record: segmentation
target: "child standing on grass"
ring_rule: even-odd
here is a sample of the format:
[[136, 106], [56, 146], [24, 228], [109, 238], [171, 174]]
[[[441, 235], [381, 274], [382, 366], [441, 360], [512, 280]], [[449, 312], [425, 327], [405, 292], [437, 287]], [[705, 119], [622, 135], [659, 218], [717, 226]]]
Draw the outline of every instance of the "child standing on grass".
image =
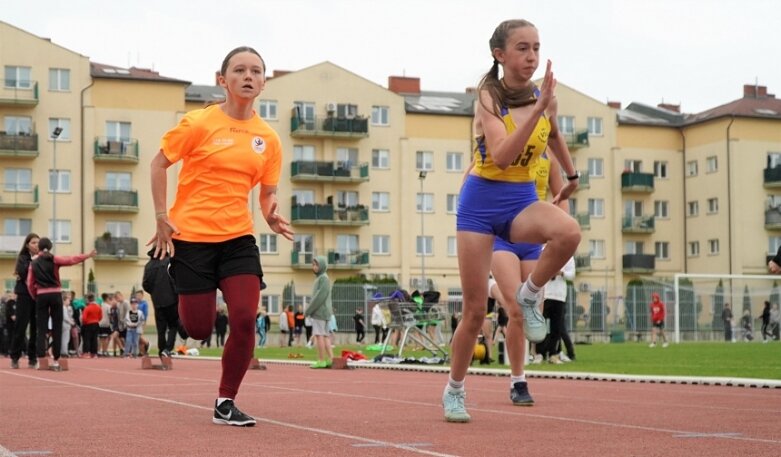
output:
[[330, 342], [328, 337], [329, 333], [328, 325], [330, 320], [333, 315], [331, 299], [331, 285], [330, 280], [326, 272], [328, 267], [327, 261], [324, 256], [317, 256], [312, 263], [313, 272], [316, 276], [313, 288], [313, 292], [311, 300], [305, 312], [307, 316], [312, 318], [313, 335], [318, 354], [318, 361], [310, 367], [316, 369], [323, 368], [327, 368], [331, 366], [333, 355]]
[[666, 313], [665, 304], [661, 302], [658, 293], [652, 293], [652, 301], [650, 305], [651, 312], [652, 328], [651, 336], [652, 340], [649, 346], [652, 348], [656, 346], [656, 338], [658, 333], [662, 339], [664, 348], [668, 347], [668, 343], [664, 331], [665, 315]]

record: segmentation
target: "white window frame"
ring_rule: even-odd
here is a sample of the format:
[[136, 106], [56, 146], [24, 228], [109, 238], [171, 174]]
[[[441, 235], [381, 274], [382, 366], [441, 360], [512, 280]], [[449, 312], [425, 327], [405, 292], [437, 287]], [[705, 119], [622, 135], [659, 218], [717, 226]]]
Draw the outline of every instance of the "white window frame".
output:
[[602, 259], [606, 258], [605, 249], [605, 241], [600, 239], [590, 239], [589, 242], [589, 253], [590, 257], [597, 259]]
[[[48, 123], [49, 128], [48, 133], [50, 137], [53, 131], [58, 127], [62, 129], [61, 133], [56, 139], [56, 141], [71, 141], [71, 120], [67, 118], [49, 118]], [[54, 137], [49, 139], [54, 140]]]
[[690, 257], [696, 257], [700, 255], [699, 241], [692, 241], [688, 243], [687, 251], [687, 255]]
[[448, 236], [447, 239], [447, 255], [450, 257], [456, 257], [457, 255], [457, 237], [453, 236]]
[[388, 212], [390, 204], [390, 192], [372, 192], [372, 212]]
[[62, 68], [49, 68], [49, 79], [48, 90], [55, 92], [70, 92], [70, 69]]
[[106, 131], [106, 136], [109, 141], [119, 141], [127, 143], [132, 139], [132, 125], [130, 122], [118, 121], [106, 121], [105, 125]]
[[718, 171], [718, 157], [714, 155], [715, 156], [710, 156], [706, 158], [706, 174], [714, 173]]
[[34, 187], [32, 183], [32, 169], [26, 168], [5, 168], [4, 172], [3, 189], [6, 192], [32, 192]]
[[459, 194], [447, 194], [446, 199], [447, 197], [447, 214], [457, 214], [457, 210], [459, 197]]
[[640, 255], [644, 253], [644, 242], [640, 241], [625, 241], [624, 246], [624, 253], [630, 255]]
[[781, 245], [781, 236], [774, 236], [768, 238], [768, 247], [769, 245], [768, 254], [774, 256], [775, 256], [778, 250]]
[[446, 172], [463, 172], [463, 153], [459, 152], [446, 152]]
[[719, 199], [715, 197], [713, 198], [708, 198], [707, 201], [707, 214], [717, 214], [719, 210], [718, 200]]
[[416, 195], [416, 211], [419, 213], [434, 213], [434, 193], [422, 193], [418, 192]]
[[105, 182], [106, 190], [131, 191], [132, 189], [132, 174], [129, 172], [121, 172], [111, 171], [106, 173], [106, 180]]
[[258, 242], [259, 252], [262, 254], [278, 254], [278, 238], [277, 234], [273, 233], [260, 233]]
[[433, 171], [434, 154], [433, 151], [416, 151], [416, 171]]
[[[32, 75], [32, 67], [16, 66], [8, 65], [4, 67], [4, 88], [25, 89], [32, 89], [33, 85], [31, 77]], [[8, 76], [11, 72], [15, 74], [10, 77]], [[9, 85], [8, 82], [13, 82], [13, 85]]]
[[305, 144], [301, 145], [293, 145], [293, 161], [298, 161], [311, 162], [316, 160], [316, 147], [313, 145], [308, 145]]
[[695, 217], [698, 216], [699, 212], [699, 208], [698, 201], [694, 200], [692, 201], [687, 202], [687, 216], [691, 217]]
[[642, 173], [642, 160], [626, 159], [624, 162], [624, 170], [633, 173]]
[[588, 117], [587, 120], [588, 127], [588, 131], [589, 135], [598, 136], [603, 136], [603, 119], [600, 117]]
[[56, 233], [56, 238], [52, 238], [52, 241], [56, 243], [71, 243], [71, 221], [66, 219], [56, 219], [57, 228], [56, 232], [53, 229], [52, 220], [48, 218], [48, 223], [49, 233], [52, 234]]
[[277, 315], [281, 313], [281, 299], [280, 295], [274, 295], [263, 293], [261, 296], [261, 305], [265, 307], [266, 311], [269, 316], [273, 316]]
[[359, 206], [360, 202], [359, 198], [360, 196], [359, 192], [355, 191], [337, 191], [336, 196], [336, 202], [338, 207], [343, 208], [349, 208]]
[[276, 100], [263, 100], [263, 99], [259, 101], [259, 114], [262, 119], [267, 120], [278, 120], [278, 105]]
[[588, 198], [588, 207], [589, 217], [600, 218], [606, 217], [604, 215], [604, 199], [598, 198]]
[[768, 156], [767, 163], [768, 168], [772, 169], [773, 168], [781, 166], [781, 152], [778, 152], [768, 151], [767, 156]]
[[314, 198], [315, 195], [314, 190], [308, 189], [294, 189], [291, 196], [295, 197], [296, 205], [314, 204], [315, 202]]
[[588, 171], [589, 177], [604, 177], [604, 160], [601, 158], [588, 158]]
[[132, 222], [128, 221], [106, 221], [105, 226], [105, 232], [110, 233], [113, 238], [127, 238], [131, 237], [132, 233]]
[[695, 159], [686, 163], [686, 176], [689, 177], [694, 177], [698, 175], [698, 163]]
[[574, 116], [566, 115], [557, 115], [557, 122], [560, 132], [566, 134], [573, 134], [575, 131], [575, 120]]
[[4, 235], [9, 236], [25, 236], [32, 231], [32, 219], [16, 218], [5, 218], [4, 221]]
[[359, 158], [359, 152], [358, 148], [350, 147], [336, 147], [336, 152], [337, 168], [350, 168], [353, 166], [358, 164]]
[[654, 177], [660, 179], [668, 179], [668, 161], [654, 161]]
[[[50, 168], [49, 172], [48, 193], [71, 193], [71, 171], [62, 169], [52, 170]], [[52, 185], [54, 182], [55, 186]]]
[[669, 219], [669, 202], [665, 200], [655, 200], [654, 203], [654, 217], [657, 219]]
[[372, 126], [390, 126], [389, 117], [389, 106], [372, 106], [371, 123]]
[[298, 101], [294, 102], [294, 106], [297, 111], [299, 120], [310, 123], [315, 121], [315, 103], [311, 102]]
[[709, 255], [717, 255], [719, 254], [720, 246], [719, 239], [709, 239], [708, 241], [709, 251]]
[[655, 258], [659, 260], [670, 260], [669, 251], [669, 242], [663, 241], [656, 241], [655, 244]]
[[372, 149], [372, 169], [390, 169], [390, 151], [387, 149]]
[[4, 130], [7, 135], [33, 135], [33, 125], [32, 118], [28, 116], [4, 116]]
[[423, 255], [427, 257], [434, 255], [433, 240], [433, 236], [428, 235], [424, 236], [419, 236], [419, 234], [416, 238], [416, 255], [419, 256]]
[[390, 235], [373, 235], [372, 246], [372, 255], [390, 255]]

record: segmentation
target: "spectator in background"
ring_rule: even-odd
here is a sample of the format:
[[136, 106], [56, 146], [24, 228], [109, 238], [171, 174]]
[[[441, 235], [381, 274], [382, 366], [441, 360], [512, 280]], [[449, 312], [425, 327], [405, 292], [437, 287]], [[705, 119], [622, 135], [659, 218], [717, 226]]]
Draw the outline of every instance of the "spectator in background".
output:
[[288, 323], [287, 311], [283, 308], [282, 312], [278, 316], [278, 323], [280, 332], [279, 343], [279, 347], [284, 347], [289, 341], [289, 334], [292, 330]]
[[362, 307], [361, 309], [360, 307], [356, 309], [356, 313], [353, 318], [355, 324], [356, 338], [356, 343], [362, 344], [365, 337], [365, 326]]
[[[23, 345], [27, 342], [26, 352], [28, 359], [28, 366], [33, 369], [37, 364], [36, 348], [37, 332], [35, 301], [31, 296], [26, 284], [30, 264], [32, 260], [32, 256], [38, 254], [40, 238], [35, 233], [31, 233], [26, 236], [22, 247], [17, 257], [14, 272], [16, 282], [14, 290], [16, 297], [14, 332], [11, 338], [10, 354], [11, 358], [11, 368], [18, 369]], [[29, 325], [29, 339], [27, 339], [27, 331]]]
[[270, 331], [271, 324], [270, 319], [268, 315], [264, 306], [261, 306], [256, 317], [256, 331], [258, 335], [258, 347], [261, 348], [265, 347], [268, 332]]
[[753, 336], [753, 325], [750, 310], [746, 309], [743, 313], [741, 320], [741, 326], [744, 332], [743, 337], [744, 341], [753, 341], [754, 337]]
[[724, 333], [725, 341], [729, 342], [733, 340], [732, 330], [733, 320], [733, 314], [729, 303], [724, 303], [722, 314], [722, 320], [724, 328]]
[[311, 299], [306, 310], [306, 315], [312, 318], [313, 326], [313, 335], [318, 354], [318, 361], [311, 366], [311, 368], [327, 368], [331, 366], [333, 358], [332, 348], [328, 338], [329, 334], [329, 322], [333, 316], [331, 297], [331, 283], [327, 273], [328, 264], [325, 256], [317, 256], [312, 263], [312, 268], [316, 278], [313, 285], [313, 291]]
[[98, 338], [99, 343], [98, 356], [100, 357], [104, 357], [109, 355], [108, 351], [109, 341], [112, 332], [111, 331], [110, 316], [112, 295], [105, 292], [101, 294], [101, 318], [99, 323]]
[[664, 330], [666, 312], [666, 308], [664, 303], [660, 301], [660, 297], [658, 293], [654, 292], [652, 295], [652, 301], [650, 305], [652, 328], [651, 336], [652, 340], [649, 346], [652, 348], [656, 346], [656, 342], [657, 334], [659, 334], [663, 342], [663, 348], [669, 347]]
[[285, 312], [285, 317], [287, 321], [288, 329], [288, 341], [287, 343], [288, 347], [292, 346], [294, 341], [295, 333], [295, 315], [293, 305], [288, 305], [288, 306]]
[[[144, 314], [145, 318], [148, 318], [149, 314], [148, 309], [148, 303], [145, 299], [143, 290], [137, 290], [134, 294], [139, 306], [139, 310]], [[139, 335], [139, 350], [142, 355], [148, 355], [149, 343], [143, 336], [146, 319], [142, 325], [141, 331]]]
[[83, 344], [82, 357], [89, 358], [96, 358], [98, 355], [98, 337], [100, 330], [100, 324], [103, 316], [102, 307], [96, 303], [94, 294], [88, 293], [84, 299], [87, 303], [81, 315], [82, 328], [83, 334]]
[[[116, 294], [110, 294], [109, 303], [110, 303], [109, 314], [109, 321], [111, 333], [109, 338], [111, 343], [113, 356], [117, 357], [117, 348], [119, 348], [119, 354], [120, 356], [124, 355], [124, 340], [120, 335], [120, 315], [119, 306], [116, 300]], [[124, 328], [125, 323], [121, 324]]]
[[[180, 323], [178, 309], [178, 298], [173, 280], [168, 273], [168, 267], [170, 263], [170, 256], [166, 254], [162, 259], [154, 257], [154, 248], [147, 253], [150, 258], [145, 266], [142, 286], [152, 297], [157, 335], [158, 352], [160, 357], [170, 357], [174, 350], [177, 331], [185, 340], [187, 335]], [[137, 290], [136, 301], [139, 294]]]
[[305, 318], [302, 305], [297, 305], [296, 310], [294, 314], [294, 330], [295, 346], [302, 346], [301, 337], [304, 332], [305, 322]]
[[770, 312], [770, 330], [773, 337], [777, 340], [781, 339], [781, 312], [779, 309], [779, 303], [773, 303]]
[[379, 344], [384, 341], [387, 335], [388, 327], [383, 314], [382, 309], [379, 304], [375, 304], [372, 309], [371, 323], [374, 329], [375, 333], [375, 337], [374, 344]]
[[227, 333], [228, 327], [228, 321], [229, 321], [226, 309], [222, 306], [218, 308], [217, 315], [215, 321], [216, 347], [220, 347], [225, 345], [225, 338]]
[[771, 339], [773, 338], [772, 332], [770, 330], [770, 314], [771, 306], [768, 300], [764, 301], [764, 305], [761, 317], [762, 322], [761, 331], [763, 343], [767, 343]]
[[460, 318], [460, 313], [456, 312], [454, 312], [451, 316], [451, 335], [450, 342], [452, 342], [453, 335], [454, 335], [458, 325]]
[[127, 329], [126, 336], [125, 357], [129, 356], [135, 358], [139, 355], [139, 338], [142, 331], [143, 333], [144, 322], [146, 317], [138, 307], [138, 302], [134, 297], [130, 302], [130, 309], [125, 319], [126, 329]]
[[61, 357], [68, 357], [68, 349], [72, 333], [71, 331], [75, 324], [73, 316], [73, 310], [71, 302], [71, 295], [68, 293], [63, 293], [63, 315], [62, 330]]
[[6, 324], [7, 344], [8, 342], [9, 356], [10, 352], [11, 342], [15, 331], [16, 317], [16, 308], [17, 304], [14, 292], [10, 292], [7, 299], [5, 303], [4, 316]]
[[0, 355], [5, 356], [8, 354], [8, 343], [7, 320], [7, 302], [9, 301], [10, 291], [6, 291], [0, 299]]

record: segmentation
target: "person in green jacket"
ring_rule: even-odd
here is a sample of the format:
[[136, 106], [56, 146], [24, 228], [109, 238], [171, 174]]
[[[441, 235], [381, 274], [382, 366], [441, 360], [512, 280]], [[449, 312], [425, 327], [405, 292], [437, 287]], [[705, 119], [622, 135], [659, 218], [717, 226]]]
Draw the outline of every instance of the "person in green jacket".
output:
[[318, 361], [311, 366], [311, 368], [329, 368], [332, 363], [333, 355], [328, 335], [328, 323], [333, 313], [331, 299], [331, 282], [326, 272], [328, 267], [327, 261], [324, 256], [317, 256], [312, 263], [312, 268], [316, 278], [314, 282], [311, 300], [305, 311], [305, 316], [311, 318], [312, 324], [312, 331], [318, 354]]

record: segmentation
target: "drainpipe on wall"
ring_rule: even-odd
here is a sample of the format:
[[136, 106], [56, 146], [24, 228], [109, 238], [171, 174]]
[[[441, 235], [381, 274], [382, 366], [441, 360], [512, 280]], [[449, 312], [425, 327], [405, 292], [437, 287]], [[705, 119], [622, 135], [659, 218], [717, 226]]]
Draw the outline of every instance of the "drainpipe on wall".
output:
[[683, 184], [683, 224], [683, 236], [684, 240], [683, 247], [684, 256], [683, 269], [683, 273], [688, 273], [688, 238], [687, 203], [687, 190], [686, 149], [686, 138], [682, 127], [679, 127], [679, 133], [681, 137], [682, 145], [683, 171], [684, 175], [682, 180]]
[[727, 205], [728, 227], [728, 240], [729, 246], [728, 250], [729, 274], [733, 274], [732, 259], [733, 244], [732, 231], [732, 216], [731, 208], [732, 204], [731, 195], [731, 167], [730, 163], [731, 149], [731, 141], [730, 130], [735, 118], [734, 114], [733, 114], [727, 127], [726, 132], [726, 143], [727, 177]]
[[[84, 149], [86, 145], [85, 138], [85, 108], [84, 100], [85, 92], [94, 84], [94, 80], [91, 79], [89, 84], [81, 90], [80, 97], [80, 108], [81, 152], [80, 156], [81, 180], [81, 192], [82, 192], [80, 205], [81, 225], [81, 232], [82, 252], [87, 252], [86, 248], [85, 229], [86, 218], [84, 204], [83, 195], [85, 183], [85, 164]], [[86, 293], [87, 281], [88, 276], [86, 262], [81, 262], [82, 288], [82, 294]]]

